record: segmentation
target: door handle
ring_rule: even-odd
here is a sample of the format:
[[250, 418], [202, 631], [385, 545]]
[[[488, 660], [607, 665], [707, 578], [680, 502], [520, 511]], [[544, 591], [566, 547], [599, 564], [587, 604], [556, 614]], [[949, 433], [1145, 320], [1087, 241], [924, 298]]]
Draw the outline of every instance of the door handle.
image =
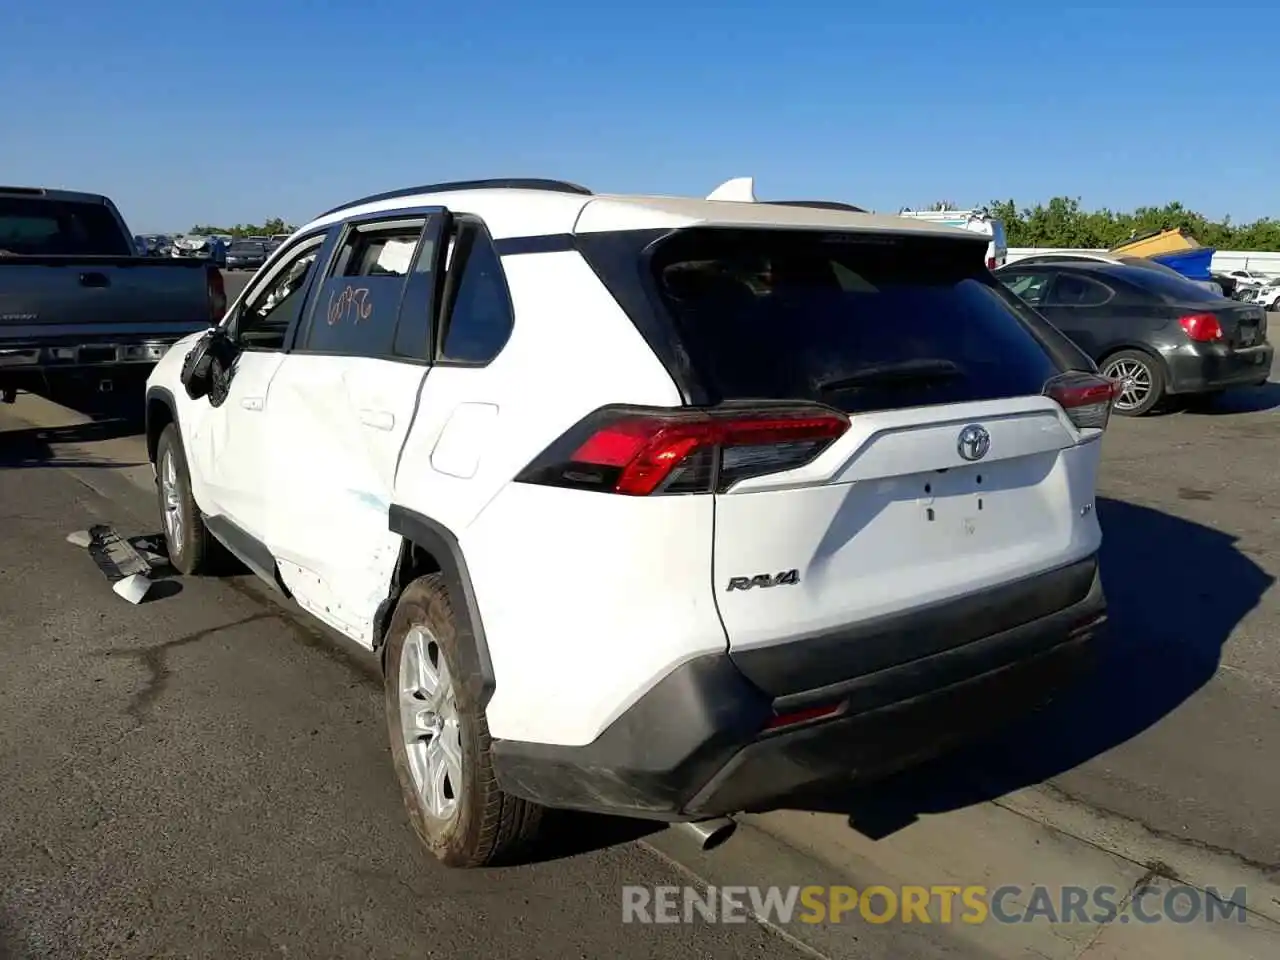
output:
[[389, 431], [394, 428], [395, 420], [394, 415], [390, 412], [377, 410], [363, 409], [358, 412], [361, 423], [372, 428], [384, 431]]
[[261, 411], [265, 405], [262, 397], [246, 397], [241, 399], [241, 405], [244, 409], [252, 411]]
[[110, 280], [106, 274], [99, 272], [87, 272], [79, 274], [79, 282], [82, 286], [94, 288], [102, 288], [110, 286]]

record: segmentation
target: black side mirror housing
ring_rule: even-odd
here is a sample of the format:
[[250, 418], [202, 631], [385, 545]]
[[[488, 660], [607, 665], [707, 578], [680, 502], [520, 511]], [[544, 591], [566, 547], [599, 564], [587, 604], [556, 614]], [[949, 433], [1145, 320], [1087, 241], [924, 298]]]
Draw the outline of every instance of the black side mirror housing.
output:
[[208, 395], [216, 375], [226, 376], [234, 357], [234, 344], [223, 327], [215, 327], [203, 334], [188, 352], [184, 360], [180, 378], [189, 399], [198, 400]]

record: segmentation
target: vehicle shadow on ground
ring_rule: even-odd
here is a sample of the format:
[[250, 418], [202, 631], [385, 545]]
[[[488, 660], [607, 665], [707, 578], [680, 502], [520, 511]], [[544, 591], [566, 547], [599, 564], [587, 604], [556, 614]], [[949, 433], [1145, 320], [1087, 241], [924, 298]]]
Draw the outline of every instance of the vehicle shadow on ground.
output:
[[547, 862], [574, 857], [638, 841], [666, 829], [663, 823], [559, 810], [546, 810], [538, 840], [527, 854], [520, 859], [523, 863]]
[[797, 808], [847, 814], [852, 828], [874, 840], [889, 836], [926, 814], [939, 813], [970, 806], [1055, 777], [1135, 737], [1171, 712], [1214, 677], [1223, 647], [1236, 627], [1275, 580], [1235, 546], [1236, 537], [1156, 510], [1106, 498], [1097, 499], [1103, 532], [1102, 576], [1109, 603], [1110, 624], [1097, 669], [1046, 706], [1009, 729], [876, 784], [843, 784], [812, 792], [786, 805]]
[[1280, 383], [1269, 382], [1260, 386], [1227, 391], [1220, 396], [1203, 400], [1189, 399], [1181, 405], [1181, 412], [1195, 416], [1219, 416], [1272, 410], [1280, 407]]
[[43, 468], [131, 467], [144, 465], [105, 458], [99, 459], [74, 456], [60, 456], [55, 448], [60, 444], [88, 444], [136, 435], [144, 429], [143, 395], [140, 389], [104, 395], [79, 390], [44, 394], [46, 398], [90, 418], [89, 422], [51, 427], [24, 427], [0, 432], [0, 469]]

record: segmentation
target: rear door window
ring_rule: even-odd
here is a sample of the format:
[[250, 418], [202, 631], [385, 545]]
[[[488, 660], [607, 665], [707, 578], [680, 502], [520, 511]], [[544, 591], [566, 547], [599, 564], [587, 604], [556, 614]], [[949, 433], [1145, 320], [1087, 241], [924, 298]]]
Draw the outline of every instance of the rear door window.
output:
[[392, 356], [398, 315], [407, 277], [414, 265], [414, 254], [422, 235], [425, 218], [418, 218], [407, 222], [354, 224], [350, 227], [335, 257], [332, 269], [315, 297], [307, 332], [299, 349], [304, 352], [387, 358]]
[[1095, 307], [1103, 305], [1113, 298], [1114, 294], [1110, 288], [1098, 281], [1071, 273], [1059, 273], [1045, 301], [1045, 306], [1064, 307]]
[[984, 268], [971, 243], [927, 237], [696, 228], [676, 233], [658, 246], [650, 260], [654, 282], [703, 376], [723, 399], [812, 399], [852, 412], [1036, 395], [1060, 369], [1012, 298]]

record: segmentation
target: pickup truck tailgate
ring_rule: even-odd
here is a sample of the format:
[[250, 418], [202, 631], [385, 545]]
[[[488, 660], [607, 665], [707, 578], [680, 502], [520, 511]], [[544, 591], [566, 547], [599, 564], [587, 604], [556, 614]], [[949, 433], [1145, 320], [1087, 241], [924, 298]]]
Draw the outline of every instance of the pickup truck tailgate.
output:
[[141, 336], [160, 326], [167, 331], [188, 325], [193, 331], [213, 322], [207, 273], [203, 263], [138, 259], [135, 263], [122, 263], [126, 258], [0, 258], [0, 340], [57, 339], [66, 336]]

